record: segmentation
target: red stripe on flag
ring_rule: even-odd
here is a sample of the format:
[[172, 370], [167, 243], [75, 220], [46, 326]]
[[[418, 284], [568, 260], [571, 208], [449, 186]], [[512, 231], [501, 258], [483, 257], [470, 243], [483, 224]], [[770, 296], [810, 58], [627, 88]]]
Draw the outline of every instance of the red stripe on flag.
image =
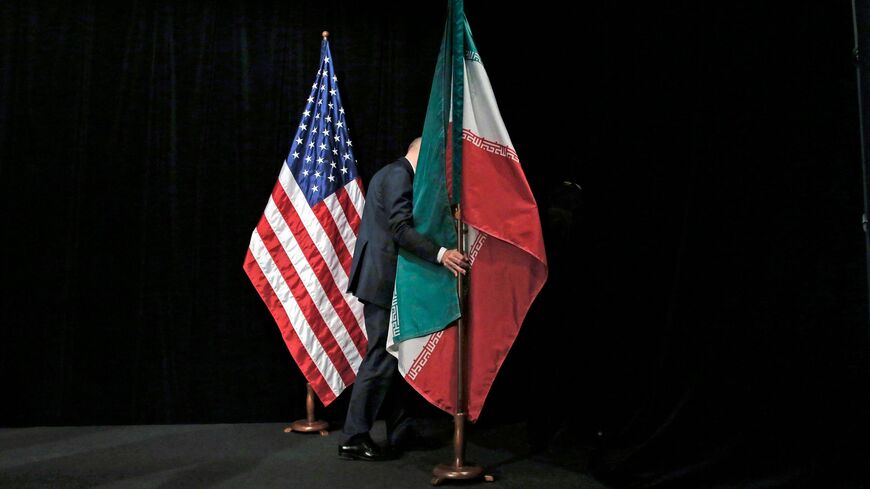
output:
[[367, 340], [361, 326], [343, 296], [324, 258], [303, 224], [295, 208], [284, 190], [283, 186], [278, 184], [273, 191], [273, 200], [304, 254], [305, 258], [349, 335], [361, 357], [365, 354], [367, 346]]
[[466, 130], [463, 135], [463, 184], [462, 189], [463, 219], [475, 228], [489, 235], [475, 257], [470, 274], [468, 321], [469, 328], [468, 349], [468, 403], [469, 419], [475, 420], [479, 414], [494, 378], [512, 345], [534, 299], [542, 288], [547, 276], [547, 265], [537, 206], [520, 165], [511, 158], [516, 156], [510, 148], [481, 138]]
[[278, 325], [285, 343], [291, 355], [323, 404], [327, 406], [334, 400], [336, 396], [302, 344], [291, 323], [282, 304], [278, 299], [273, 289], [263, 273], [259, 265], [248, 248], [243, 266], [244, 270], [267, 307]]
[[352, 384], [355, 379], [355, 374], [352, 367], [348, 361], [319, 310], [306, 289], [286, 253], [282, 244], [277, 237], [266, 219], [261, 219], [257, 229], [266, 248], [280, 271], [300, 309], [313, 332], [332, 363], [346, 385]]
[[338, 257], [346, 274], [350, 276], [350, 268], [352, 261], [352, 256], [342, 238], [337, 225], [330, 211], [324, 202], [320, 201], [311, 208], [313, 213], [324, 230]]
[[473, 421], [477, 419], [496, 376], [517, 336], [531, 304], [546, 280], [547, 270], [545, 265], [534, 257], [516, 246], [490, 236], [478, 252], [470, 273], [468, 303], [474, 305], [468, 309], [468, 337], [467, 341], [468, 361], [468, 405], [469, 419]]
[[[469, 275], [470, 290], [468, 299], [469, 309], [466, 316], [467, 338], [466, 384], [467, 392], [467, 411], [471, 423], [477, 420], [496, 376], [514, 342], [532, 301], [546, 278], [546, 267], [529, 254], [506, 242], [489, 236], [478, 252]], [[449, 413], [454, 413], [456, 408], [456, 327], [449, 327], [443, 331], [431, 335], [429, 344], [419, 354], [404, 377], [409, 384], [431, 403]], [[430, 340], [440, 334], [435, 343]]]
[[448, 413], [455, 414], [456, 410], [457, 377], [456, 370], [456, 326], [451, 326], [430, 336], [426, 346], [414, 360], [413, 364], [404, 377], [409, 384], [429, 402]]
[[349, 195], [344, 187], [340, 187], [336, 193], [337, 199], [339, 204], [342, 209], [350, 227], [355, 235], [357, 235], [361, 219], [354, 206]]
[[480, 138], [466, 129], [463, 134], [463, 180], [461, 200], [463, 204], [463, 219], [476, 228], [522, 249], [536, 258], [546, 266], [546, 258], [537, 205], [520, 165], [512, 160], [510, 155], [515, 153], [505, 146]]

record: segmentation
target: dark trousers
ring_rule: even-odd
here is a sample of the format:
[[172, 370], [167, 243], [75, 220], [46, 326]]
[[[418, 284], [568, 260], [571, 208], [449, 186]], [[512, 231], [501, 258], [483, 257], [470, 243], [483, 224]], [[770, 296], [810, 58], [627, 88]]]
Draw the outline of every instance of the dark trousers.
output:
[[348, 440], [357, 435], [369, 433], [382, 407], [386, 408], [386, 417], [388, 441], [392, 441], [392, 435], [397, 433], [409, 423], [398, 388], [390, 388], [396, 384], [402, 383], [397, 366], [397, 359], [386, 351], [386, 342], [389, 329], [389, 310], [372, 304], [364, 304], [364, 314], [368, 339], [368, 349], [360, 365], [352, 390], [345, 422], [342, 430]]

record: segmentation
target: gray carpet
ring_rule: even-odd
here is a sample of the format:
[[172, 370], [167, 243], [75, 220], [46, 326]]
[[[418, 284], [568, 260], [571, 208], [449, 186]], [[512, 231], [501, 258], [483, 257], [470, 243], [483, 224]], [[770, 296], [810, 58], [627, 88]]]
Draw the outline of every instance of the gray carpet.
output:
[[[438, 449], [406, 452], [399, 460], [380, 462], [345, 461], [336, 456], [340, 432], [324, 437], [317, 434], [283, 433], [284, 423], [242, 424], [56, 427], [0, 429], [0, 487], [22, 489], [57, 489], [80, 488], [121, 489], [145, 488], [154, 489], [210, 488], [381, 489], [430, 487], [432, 468], [439, 463], [451, 463], [453, 453], [449, 431], [442, 438], [445, 443]], [[500, 489], [538, 489], [561, 488], [607, 489], [584, 472], [583, 452], [529, 454], [523, 447], [524, 425], [508, 426], [469, 430], [466, 458], [482, 466], [495, 477], [496, 482], [445, 482], [441, 487], [485, 486]], [[383, 438], [383, 426], [380, 422], [372, 436], [380, 442]]]

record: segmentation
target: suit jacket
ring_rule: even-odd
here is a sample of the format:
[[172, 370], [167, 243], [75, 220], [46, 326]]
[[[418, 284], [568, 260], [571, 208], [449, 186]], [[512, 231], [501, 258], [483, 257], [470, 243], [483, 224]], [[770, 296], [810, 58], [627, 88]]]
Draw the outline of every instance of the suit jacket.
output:
[[413, 226], [412, 209], [413, 180], [414, 172], [409, 161], [404, 157], [385, 166], [374, 175], [369, 184], [359, 232], [353, 255], [348, 290], [364, 303], [372, 303], [384, 308], [390, 308], [394, 286], [399, 247], [411, 252], [423, 259], [435, 263], [440, 246], [416, 231]]

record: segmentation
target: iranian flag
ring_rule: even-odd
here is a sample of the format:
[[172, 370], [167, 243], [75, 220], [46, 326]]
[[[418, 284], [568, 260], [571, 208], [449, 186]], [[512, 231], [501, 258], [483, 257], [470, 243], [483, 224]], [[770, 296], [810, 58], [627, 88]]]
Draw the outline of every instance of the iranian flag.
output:
[[451, 415], [462, 409], [473, 423], [477, 420], [491, 386], [520, 329], [531, 304], [547, 278], [547, 267], [538, 209], [501, 116], [483, 64], [475, 45], [460, 1], [452, 1], [431, 90], [414, 185], [414, 228], [446, 247], [456, 248], [457, 238], [452, 209], [458, 204], [468, 231], [468, 256], [472, 264], [468, 277], [468, 296], [463, 324], [467, 329], [466, 397], [468, 406], [457, 406], [457, 329], [454, 324], [461, 314], [454, 276], [445, 267], [422, 261], [410, 253], [400, 252], [391, 318], [392, 333], [387, 348], [397, 357], [401, 374], [422, 396]]

